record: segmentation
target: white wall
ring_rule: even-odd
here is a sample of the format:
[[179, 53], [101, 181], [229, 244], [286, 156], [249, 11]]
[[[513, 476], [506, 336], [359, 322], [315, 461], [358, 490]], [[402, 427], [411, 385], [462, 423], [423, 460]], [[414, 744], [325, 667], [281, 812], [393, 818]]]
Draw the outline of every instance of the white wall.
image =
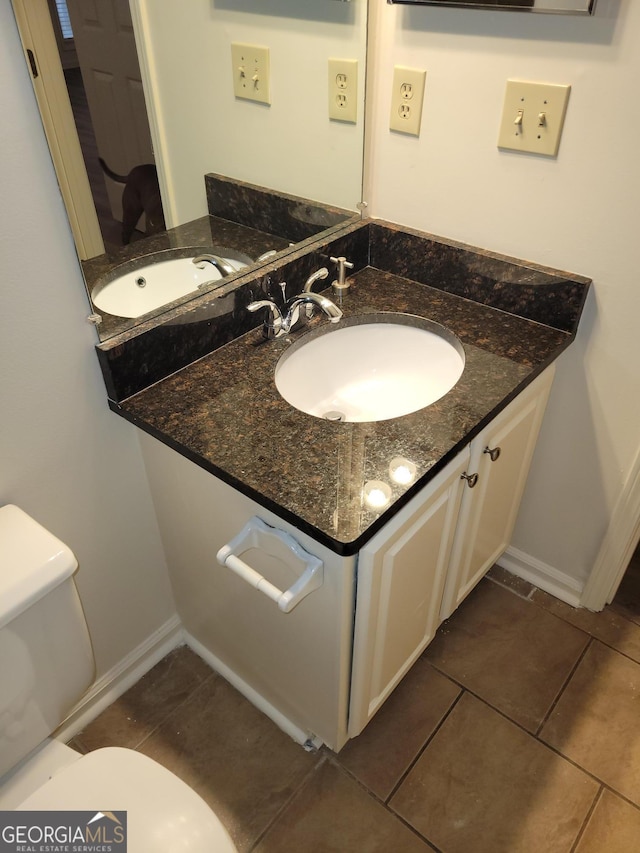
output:
[[[368, 197], [373, 215], [473, 244], [592, 277], [594, 284], [577, 341], [562, 358], [513, 542], [513, 546], [580, 581], [589, 576], [613, 506], [640, 443], [640, 337], [636, 330], [640, 309], [637, 256], [640, 194], [640, 116], [638, 89], [640, 78], [640, 3], [629, 0], [598, 0], [595, 18], [387, 5], [386, 0], [372, 0], [375, 17], [373, 68], [375, 75]], [[572, 89], [559, 156], [555, 159], [498, 151], [496, 143], [506, 79], [510, 78], [572, 84]], [[417, 139], [388, 131], [392, 69], [395, 63], [428, 70], [421, 138]]]
[[[359, 101], [363, 100], [366, 41], [366, 3], [361, 0], [349, 4], [325, 0], [189, 0], [189, 4], [150, 0], [139, 0], [150, 52], [163, 148], [171, 165], [171, 193], [175, 200], [175, 222], [184, 222], [206, 213], [203, 174], [212, 172], [353, 210], [361, 197], [361, 170], [364, 120], [361, 109], [356, 125], [328, 119], [328, 57], [359, 59]], [[231, 42], [253, 43], [270, 47], [271, 106], [234, 98], [230, 43]]]
[[80, 566], [77, 581], [92, 635], [99, 676], [112, 667], [173, 615], [174, 608], [157, 527], [134, 429], [109, 411], [94, 349], [95, 331], [85, 320], [89, 310], [66, 216], [49, 155], [10, 4], [0, 3], [0, 151], [0, 185], [2, 189], [0, 214], [0, 504], [16, 503], [67, 543], [77, 555]]

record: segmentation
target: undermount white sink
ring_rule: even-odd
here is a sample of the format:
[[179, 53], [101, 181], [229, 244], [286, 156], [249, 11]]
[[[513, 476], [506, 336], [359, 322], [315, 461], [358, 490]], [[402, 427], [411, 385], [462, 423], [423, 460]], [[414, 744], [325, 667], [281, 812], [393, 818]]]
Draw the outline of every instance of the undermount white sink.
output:
[[464, 369], [465, 360], [462, 345], [452, 333], [440, 325], [412, 315], [390, 313], [359, 317], [337, 327], [324, 327], [295, 343], [281, 358], [276, 367], [275, 384], [282, 397], [294, 407], [308, 414], [327, 419], [351, 422], [381, 421], [412, 413], [437, 401], [456, 384]]
[[[151, 262], [144, 266], [133, 268], [130, 262], [122, 265], [123, 269], [119, 275], [117, 269], [109, 276], [109, 280], [96, 286], [91, 295], [94, 306], [99, 310], [115, 316], [126, 318], [137, 318], [166, 304], [197, 291], [200, 286], [224, 278], [218, 269], [210, 263], [204, 263], [201, 268], [192, 262], [192, 258], [198, 256], [196, 251], [193, 256], [173, 258]], [[235, 253], [236, 257], [219, 256], [236, 270], [240, 270], [252, 262], [251, 258]]]

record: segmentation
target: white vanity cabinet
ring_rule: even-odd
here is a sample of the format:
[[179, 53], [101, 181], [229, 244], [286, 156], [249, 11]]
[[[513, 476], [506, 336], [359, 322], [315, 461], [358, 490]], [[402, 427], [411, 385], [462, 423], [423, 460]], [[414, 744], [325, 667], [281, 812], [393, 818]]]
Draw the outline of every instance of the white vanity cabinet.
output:
[[[339, 555], [155, 439], [141, 433], [141, 443], [179, 616], [189, 644], [249, 699], [300, 742], [321, 740], [335, 751], [360, 733], [434, 636], [440, 622], [449, 615], [508, 546], [552, 379], [549, 368], [500, 413], [491, 423], [365, 544], [356, 556]], [[302, 563], [321, 566], [306, 597], [286, 609], [280, 590], [293, 591], [305, 571], [295, 553], [299, 545], [304, 551]], [[268, 548], [259, 541], [245, 548], [245, 525], [254, 516], [266, 523]], [[231, 552], [230, 541], [242, 540], [242, 549]], [[215, 556], [227, 554], [221, 566]]]
[[441, 620], [447, 619], [507, 548], [510, 542], [553, 378], [554, 366], [548, 368], [488, 425], [470, 444], [470, 458], [466, 481], [441, 610]]
[[348, 732], [351, 738], [359, 734], [435, 635], [441, 621], [447, 618], [508, 547], [553, 377], [553, 368], [549, 368], [496, 417], [435, 479], [385, 526], [359, 553], [352, 678]]
[[419, 494], [414, 498], [359, 552], [352, 677], [348, 733], [351, 738], [358, 735], [434, 636], [440, 621], [440, 606], [452, 549], [463, 489], [462, 475], [469, 463], [469, 448], [460, 454]]
[[[340, 556], [175, 451], [143, 433], [140, 440], [178, 612], [187, 643], [221, 675], [299, 743], [322, 741], [336, 752], [346, 743], [356, 567], [356, 556]], [[321, 583], [289, 612], [283, 611], [273, 599], [217, 560], [216, 555], [255, 517], [293, 538], [300, 547], [322, 563]], [[300, 561], [285, 546], [264, 548], [258, 540], [241, 558], [280, 590], [291, 586], [301, 573]]]

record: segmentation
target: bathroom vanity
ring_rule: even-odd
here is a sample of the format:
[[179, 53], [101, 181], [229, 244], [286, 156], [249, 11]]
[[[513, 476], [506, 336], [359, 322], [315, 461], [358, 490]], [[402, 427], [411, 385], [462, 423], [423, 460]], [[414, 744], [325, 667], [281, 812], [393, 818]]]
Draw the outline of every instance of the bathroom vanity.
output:
[[[358, 735], [431, 640], [440, 624], [483, 576], [508, 545], [553, 375], [552, 366], [523, 392], [355, 554], [342, 556], [144, 433], [140, 438], [179, 613], [192, 647], [299, 742], [324, 743], [337, 752], [349, 738]], [[305, 550], [323, 561], [323, 582], [288, 613], [216, 560], [216, 553], [254, 516], [291, 535]], [[298, 577], [284, 548], [274, 556], [253, 548], [242, 558], [283, 590]], [[461, 476], [471, 471], [479, 473], [474, 489]], [[495, 462], [484, 451], [487, 447], [502, 450]]]
[[[342, 236], [283, 264], [276, 274], [300, 290], [307, 274], [341, 253], [356, 260], [351, 286], [341, 306], [348, 321], [399, 312], [425, 318], [442, 325], [462, 343], [466, 367], [454, 388], [432, 405], [401, 417], [366, 423], [333, 422], [297, 411], [278, 394], [273, 377], [279, 360], [302, 337], [327, 322], [315, 317], [307, 328], [267, 342], [255, 328], [163, 377], [132, 378], [124, 367], [135, 360], [121, 343], [100, 355], [113, 410], [141, 428], [143, 451], [178, 608], [190, 645], [298, 741], [323, 742], [337, 752], [349, 738], [358, 735], [449, 616], [508, 546], [550, 389], [555, 361], [573, 339], [589, 281], [384, 224], [370, 222], [347, 228]], [[285, 613], [273, 599], [305, 575], [305, 558], [293, 553], [277, 531], [292, 537], [299, 546], [323, 564], [312, 589]], [[215, 559], [254, 516], [269, 526], [266, 540], [254, 539], [238, 554], [241, 576]], [[382, 483], [386, 490], [382, 505], [364, 500], [370, 483]], [[261, 295], [262, 279], [238, 297], [240, 308]], [[265, 577], [275, 597], [261, 594], [259, 577]]]

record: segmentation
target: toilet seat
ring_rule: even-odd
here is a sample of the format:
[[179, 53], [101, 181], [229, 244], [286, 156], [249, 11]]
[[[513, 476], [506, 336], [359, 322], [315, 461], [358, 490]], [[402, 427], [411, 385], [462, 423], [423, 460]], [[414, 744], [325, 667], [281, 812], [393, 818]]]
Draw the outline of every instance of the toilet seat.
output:
[[238, 853], [223, 825], [201, 797], [168, 770], [141, 753], [117, 747], [108, 747], [91, 752], [64, 768], [21, 803], [18, 810], [48, 810], [127, 811], [128, 853]]

